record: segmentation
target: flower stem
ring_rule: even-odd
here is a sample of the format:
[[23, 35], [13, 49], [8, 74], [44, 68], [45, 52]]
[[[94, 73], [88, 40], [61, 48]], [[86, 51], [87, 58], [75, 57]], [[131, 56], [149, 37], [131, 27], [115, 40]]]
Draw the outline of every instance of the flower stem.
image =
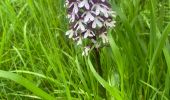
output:
[[[99, 49], [98, 48], [94, 48], [95, 54], [96, 59], [95, 57], [96, 63], [96, 70], [101, 77], [103, 77], [103, 73], [101, 64], [100, 60], [100, 56]], [[101, 97], [106, 97], [106, 89], [101, 85], [99, 85], [98, 89], [99, 87], [99, 95], [103, 96]]]

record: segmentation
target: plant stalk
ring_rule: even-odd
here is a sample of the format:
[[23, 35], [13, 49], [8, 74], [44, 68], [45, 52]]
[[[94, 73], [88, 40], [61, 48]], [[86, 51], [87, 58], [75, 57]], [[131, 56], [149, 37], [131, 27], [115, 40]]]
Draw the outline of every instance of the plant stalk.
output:
[[[100, 56], [99, 49], [98, 48], [94, 48], [95, 54], [96, 66], [96, 70], [98, 74], [102, 77], [104, 76], [104, 72], [103, 74], [101, 63], [100, 60]], [[106, 97], [106, 89], [101, 85], [98, 86], [99, 89], [99, 93], [102, 97]]]

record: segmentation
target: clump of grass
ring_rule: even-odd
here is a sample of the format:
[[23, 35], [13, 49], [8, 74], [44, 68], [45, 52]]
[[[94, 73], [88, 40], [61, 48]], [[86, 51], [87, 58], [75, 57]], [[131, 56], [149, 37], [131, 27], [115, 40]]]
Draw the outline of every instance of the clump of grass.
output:
[[[170, 98], [170, 62], [169, 64], [170, 56], [169, 42], [170, 24], [170, 0], [128, 0], [110, 0], [112, 7], [117, 13], [117, 17], [116, 19], [117, 23], [115, 28], [108, 31], [110, 46], [102, 48], [100, 52], [100, 60], [103, 72], [103, 76], [101, 76], [96, 72], [95, 68], [97, 65], [94, 59], [95, 54], [91, 53], [90, 57], [82, 57], [80, 48], [75, 45], [72, 40], [68, 40], [65, 34], [68, 24], [66, 18], [66, 13], [63, 0], [41, 0], [37, 1], [33, 0], [0, 0], [0, 69], [0, 98], [3, 99], [55, 99], [103, 99], [101, 98], [110, 99], [122, 100], [126, 99], [131, 100], [135, 99], [143, 100], [147, 99], [160, 100], [160, 99], [167, 100]], [[101, 91], [98, 87], [99, 83], [106, 89], [106, 93], [105, 97], [97, 92]]]

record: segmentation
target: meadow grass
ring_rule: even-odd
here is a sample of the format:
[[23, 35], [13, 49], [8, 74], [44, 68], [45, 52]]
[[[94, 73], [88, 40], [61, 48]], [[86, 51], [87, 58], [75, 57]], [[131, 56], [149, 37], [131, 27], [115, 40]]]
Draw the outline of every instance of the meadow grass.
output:
[[[100, 62], [96, 62], [95, 53], [92, 51], [88, 57], [84, 57], [81, 55], [82, 47], [77, 46], [72, 40], [68, 39], [65, 33], [68, 29], [68, 21], [66, 18], [66, 11], [64, 7], [64, 0], [0, 0], [0, 99], [5, 100], [27, 100], [34, 99], [59, 100], [57, 99], [66, 100], [74, 99], [81, 100], [81, 99], [88, 100], [98, 100], [102, 99], [111, 100], [170, 100], [170, 46], [169, 42], [170, 30], [170, 0], [110, 0], [113, 9], [117, 12], [116, 27], [113, 29], [108, 30], [108, 36], [110, 45], [100, 49]], [[95, 70], [99, 63], [102, 67], [103, 76]], [[101, 86], [107, 91], [105, 95], [103, 90]]]

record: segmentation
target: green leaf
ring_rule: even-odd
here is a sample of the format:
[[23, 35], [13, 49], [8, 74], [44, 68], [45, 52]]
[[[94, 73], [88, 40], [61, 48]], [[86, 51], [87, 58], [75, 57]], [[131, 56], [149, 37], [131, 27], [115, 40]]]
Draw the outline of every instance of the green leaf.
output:
[[31, 82], [19, 75], [6, 71], [0, 70], [0, 77], [4, 78], [9, 79], [16, 82], [17, 83], [23, 86], [32, 92], [36, 95], [42, 98], [42, 99], [49, 100], [55, 100], [55, 97], [50, 96], [49, 94], [37, 87], [35, 86], [37, 85], [35, 85]]
[[155, 51], [153, 55], [153, 59], [152, 57], [151, 62], [149, 68], [149, 72], [151, 72], [153, 66], [160, 53], [162, 52], [162, 48], [164, 47], [166, 40], [168, 37], [168, 35], [170, 31], [170, 24], [168, 24], [166, 28], [164, 30], [158, 44]]
[[88, 64], [90, 68], [90, 69], [92, 72], [94, 76], [97, 80], [98, 82], [99, 80], [99, 82], [111, 95], [117, 99], [115, 100], [122, 100], [122, 97], [120, 95], [120, 91], [116, 88], [111, 86], [101, 77], [100, 76], [95, 70], [90, 60], [90, 58], [88, 58]]

